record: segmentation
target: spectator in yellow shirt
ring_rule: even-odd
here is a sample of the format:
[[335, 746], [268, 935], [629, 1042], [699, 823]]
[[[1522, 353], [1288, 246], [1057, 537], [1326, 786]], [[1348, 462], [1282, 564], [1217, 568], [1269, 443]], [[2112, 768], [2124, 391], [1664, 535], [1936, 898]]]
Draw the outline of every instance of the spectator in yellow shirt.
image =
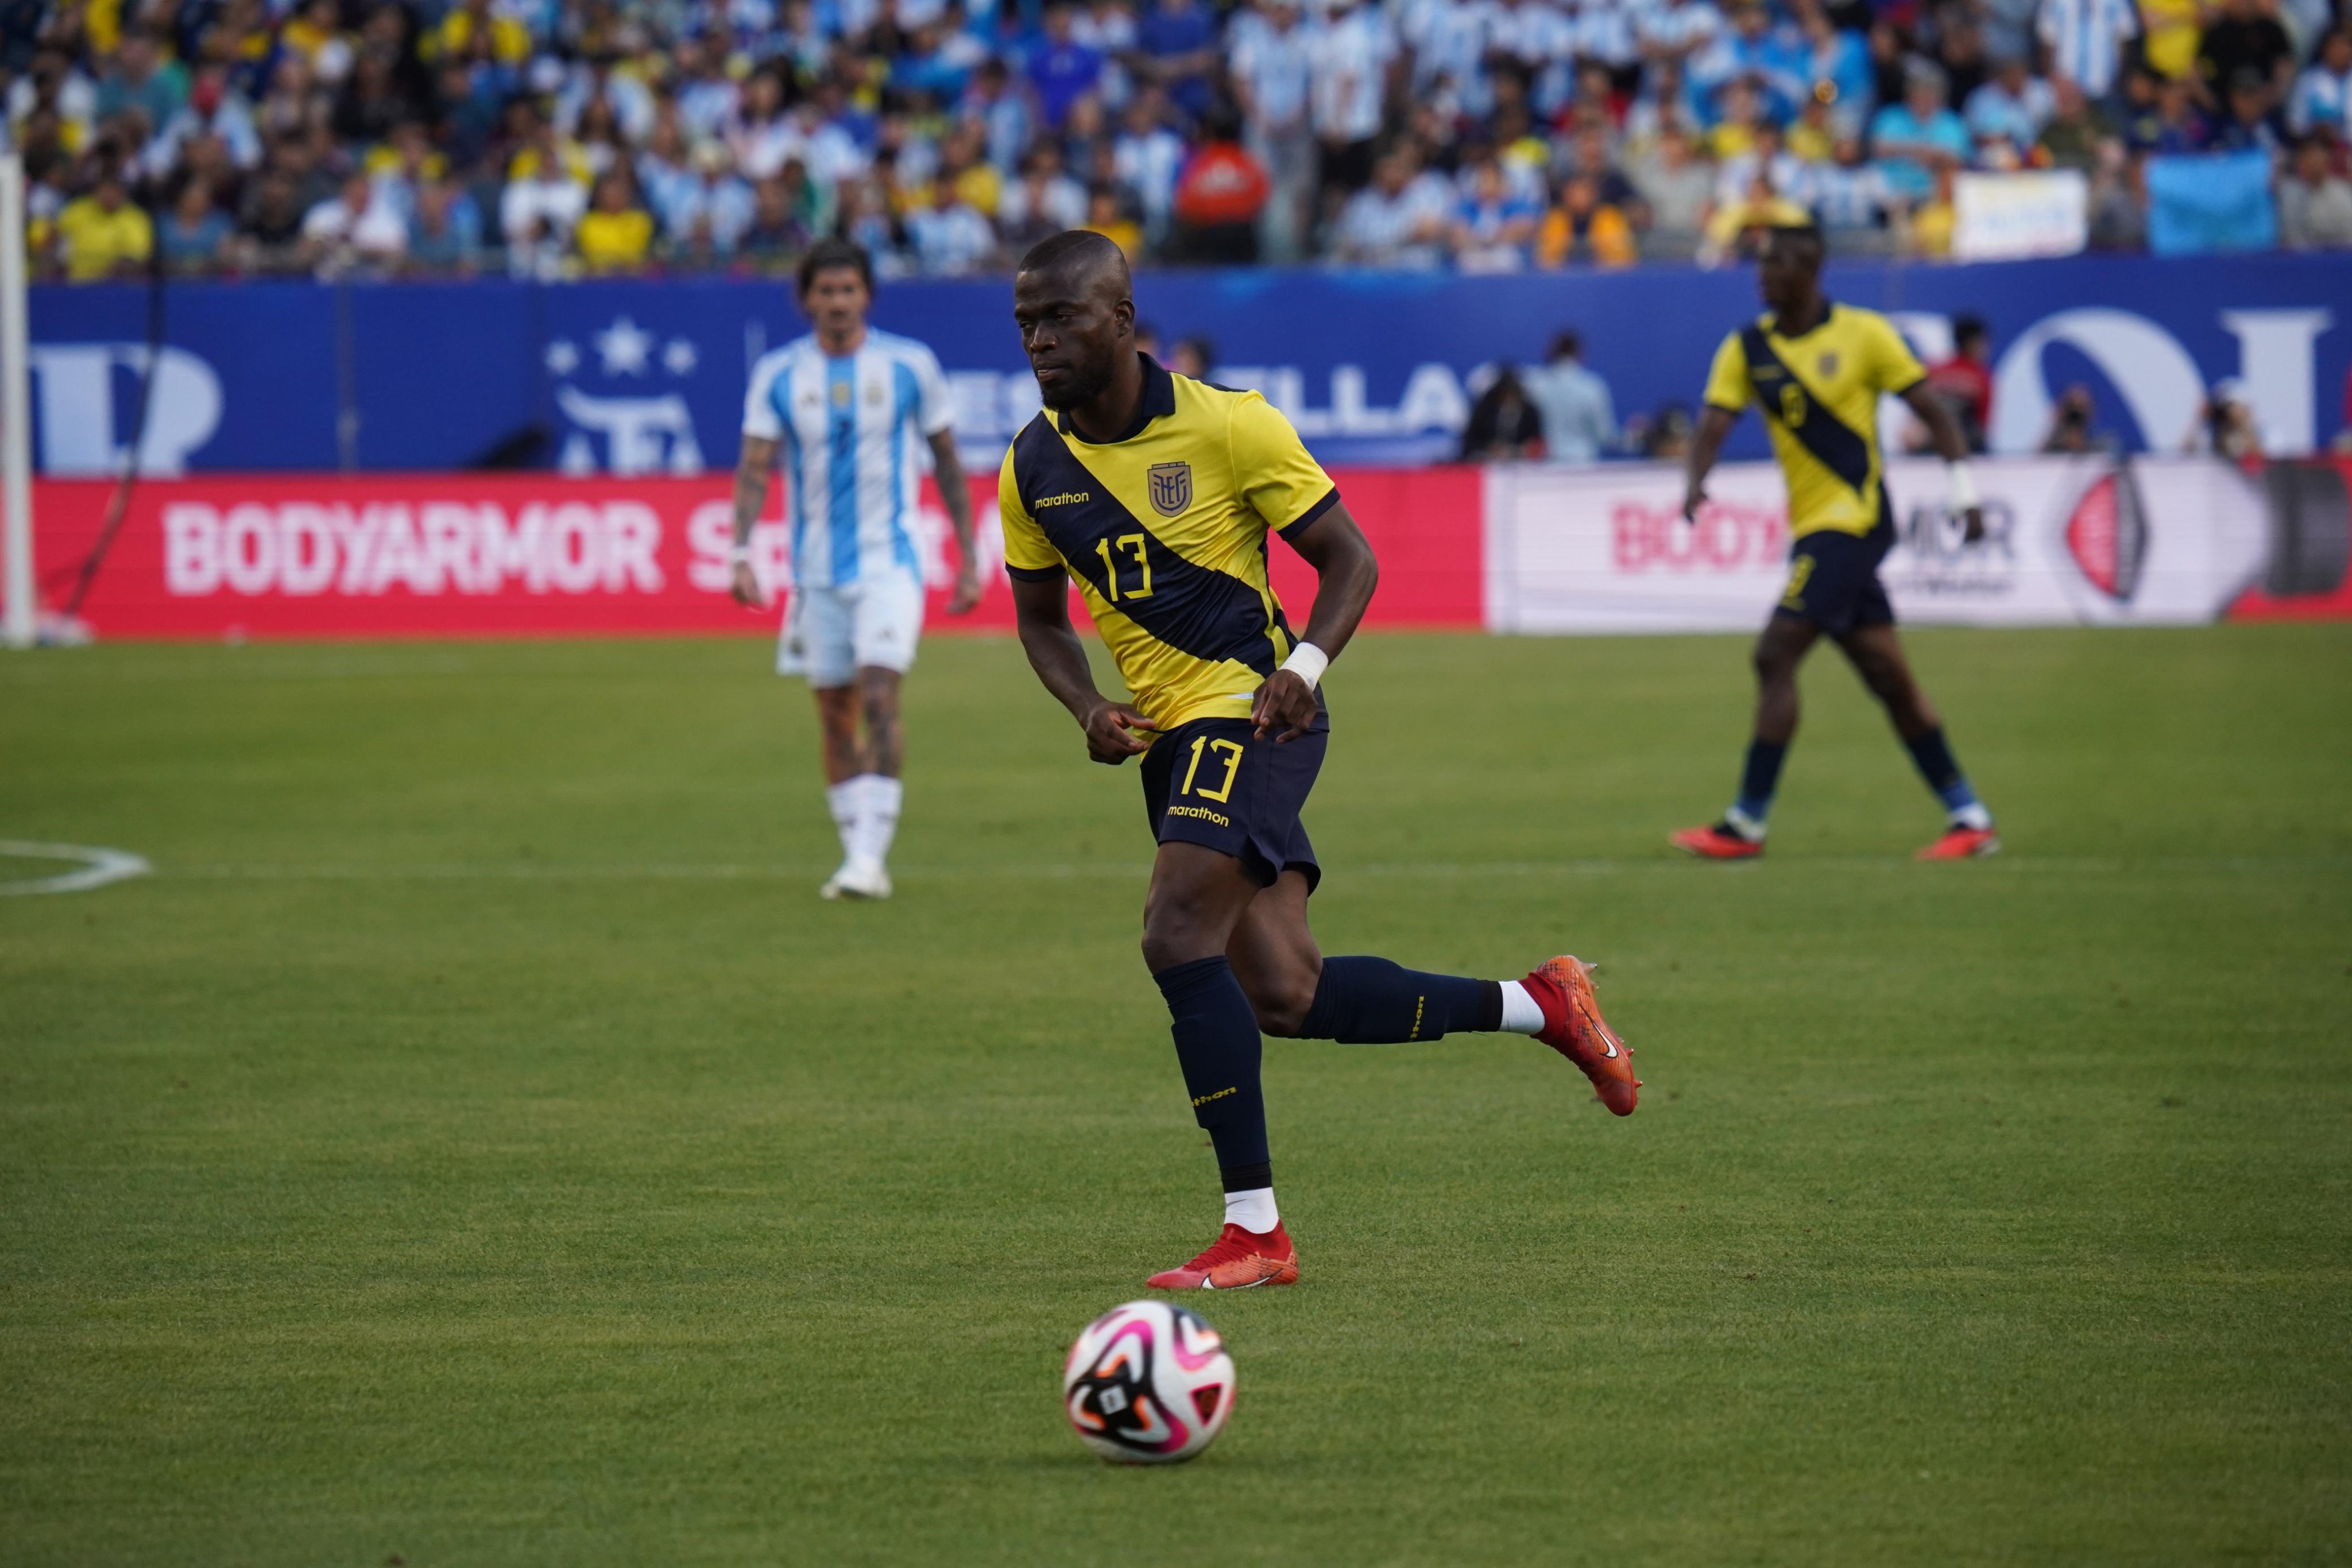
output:
[[152, 256], [154, 240], [152, 224], [145, 213], [129, 202], [126, 189], [118, 175], [107, 174], [92, 193], [67, 204], [56, 219], [56, 235], [66, 276], [71, 282], [92, 282], [133, 274]]
[[649, 256], [655, 225], [650, 214], [637, 202], [629, 177], [617, 167], [601, 176], [594, 187], [591, 210], [581, 218], [575, 232], [575, 245], [584, 268], [592, 274], [617, 274], [641, 271]]
[[1108, 185], [1098, 185], [1089, 193], [1087, 221], [1081, 226], [1112, 240], [1127, 256], [1132, 266], [1141, 260], [1144, 238], [1139, 224], [1122, 212], [1117, 191]]
[[1559, 268], [1573, 260], [1585, 260], [1603, 268], [1629, 267], [1637, 259], [1638, 246], [1630, 222], [1621, 208], [1601, 199], [1600, 183], [1590, 174], [1580, 174], [1564, 182], [1559, 199], [1543, 219], [1537, 239], [1537, 264], [1545, 268]]
[[430, 52], [445, 58], [466, 58], [473, 49], [478, 37], [488, 36], [491, 56], [501, 65], [516, 68], [530, 57], [533, 43], [529, 28], [517, 16], [493, 13], [490, 0], [465, 0], [450, 11], [430, 36]]

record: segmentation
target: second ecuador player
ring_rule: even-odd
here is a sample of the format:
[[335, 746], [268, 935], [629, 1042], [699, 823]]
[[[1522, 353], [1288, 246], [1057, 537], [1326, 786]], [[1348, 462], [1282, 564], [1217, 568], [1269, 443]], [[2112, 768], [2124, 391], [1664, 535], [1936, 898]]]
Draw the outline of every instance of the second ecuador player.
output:
[[1826, 635], [1839, 646], [1886, 712], [1901, 740], [1948, 812], [1947, 831], [1919, 853], [1924, 860], [1988, 855], [2000, 848], [1991, 818], [1952, 757], [1941, 723], [1909, 670], [1877, 568], [1894, 543], [1894, 519], [1874, 428], [1880, 397], [1895, 393], [1922, 420], [1949, 467], [1952, 507], [1972, 541], [1983, 531], [1961, 432], [1947, 407], [1927, 388], [1924, 370], [1886, 318], [1826, 299], [1819, 284], [1824, 252], [1820, 230], [1806, 225], [1770, 230], [1759, 263], [1759, 289], [1770, 313], [1727, 336], [1716, 356], [1688, 462], [1685, 517], [1693, 517], [1706, 500], [1705, 479], [1727, 434], [1750, 401], [1759, 409], [1786, 482], [1791, 547], [1790, 576], [1753, 653], [1759, 689], [1753, 732], [1738, 795], [1718, 823], [1673, 833], [1675, 846], [1710, 859], [1745, 859], [1762, 853], [1769, 811], [1799, 716], [1797, 671], [1815, 640]]
[[[1414, 973], [1379, 956], [1324, 957], [1308, 928], [1307, 905], [1321, 872], [1299, 815], [1324, 758], [1330, 721], [1318, 688], [1326, 666], [1344, 650], [1375, 590], [1377, 561], [1333, 486], [1281, 413], [1259, 397], [1172, 374], [1137, 350], [1129, 269], [1112, 241], [1076, 230], [1052, 237], [1027, 253], [1014, 284], [1014, 315], [1046, 409], [1016, 436], [1000, 474], [1000, 509], [1022, 643], [1037, 676], [1080, 726], [1092, 760], [1115, 766], [1139, 755], [1148, 821], [1158, 844], [1144, 914], [1143, 956], [1168, 1005], [1184, 1085], [1220, 1164], [1225, 1222], [1214, 1243], [1189, 1262], [1150, 1278], [1154, 1289], [1230, 1289], [1295, 1281], [1299, 1261], [1275, 1203], [1261, 1077], [1261, 1034], [1369, 1043], [1433, 1040], [1453, 1031], [1517, 1031], [1536, 1036], [1581, 1068], [1612, 1113], [1633, 1113], [1638, 1087], [1623, 1044], [1602, 1021], [1583, 962], [1557, 956], [1517, 982]], [[1318, 588], [1303, 636], [1295, 637], [1267, 578], [1267, 533], [1276, 532], [1317, 570]], [[1118, 702], [1098, 692], [1068, 614], [1067, 582], [1073, 576], [1134, 700]]]

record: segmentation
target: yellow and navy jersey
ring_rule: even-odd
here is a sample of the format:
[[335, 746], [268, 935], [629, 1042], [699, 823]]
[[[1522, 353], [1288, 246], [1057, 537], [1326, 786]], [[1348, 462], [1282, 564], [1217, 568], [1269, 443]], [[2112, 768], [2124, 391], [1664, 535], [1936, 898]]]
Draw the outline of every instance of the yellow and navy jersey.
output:
[[1200, 717], [1246, 717], [1255, 688], [1286, 659], [1295, 640], [1267, 576], [1267, 534], [1302, 529], [1338, 502], [1338, 491], [1284, 416], [1255, 392], [1233, 392], [1172, 374], [1144, 355], [1144, 392], [1135, 424], [1117, 441], [1094, 444], [1045, 412], [1016, 435], [1001, 469], [999, 496], [1007, 570], [1031, 581], [1074, 576], [1139, 712], [1164, 731]]
[[1706, 403], [1737, 413], [1752, 399], [1761, 412], [1786, 482], [1791, 537], [1826, 529], [1865, 535], [1879, 522], [1883, 508], [1883, 461], [1875, 434], [1880, 395], [1906, 391], [1924, 379], [1925, 371], [1889, 320], [1875, 312], [1832, 304], [1819, 324], [1801, 335], [1782, 335], [1769, 314], [1727, 336], [1717, 352], [1705, 394]]

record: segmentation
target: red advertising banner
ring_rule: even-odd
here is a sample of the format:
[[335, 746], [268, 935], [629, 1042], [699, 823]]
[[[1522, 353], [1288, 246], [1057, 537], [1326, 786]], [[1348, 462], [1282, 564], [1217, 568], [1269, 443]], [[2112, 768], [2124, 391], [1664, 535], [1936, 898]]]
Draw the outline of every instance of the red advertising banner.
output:
[[[82, 614], [97, 635], [139, 637], [327, 637], [773, 632], [776, 613], [739, 608], [728, 596], [729, 479], [569, 479], [548, 476], [270, 476], [142, 481]], [[1481, 624], [1481, 489], [1475, 471], [1355, 469], [1334, 475], [1384, 565], [1369, 625], [1475, 627]], [[992, 476], [971, 481], [986, 596], [973, 615], [958, 620], [944, 613], [954, 546], [935, 491], [926, 483], [919, 539], [932, 596], [931, 630], [1011, 628]], [[37, 552], [46, 603], [59, 602], [99, 536], [114, 486], [101, 482], [47, 481], [35, 486]], [[777, 496], [754, 537], [754, 566], [772, 591], [787, 578], [789, 544]], [[1277, 543], [1270, 548], [1276, 582], [1295, 622], [1303, 622], [1314, 586], [1311, 569]]]

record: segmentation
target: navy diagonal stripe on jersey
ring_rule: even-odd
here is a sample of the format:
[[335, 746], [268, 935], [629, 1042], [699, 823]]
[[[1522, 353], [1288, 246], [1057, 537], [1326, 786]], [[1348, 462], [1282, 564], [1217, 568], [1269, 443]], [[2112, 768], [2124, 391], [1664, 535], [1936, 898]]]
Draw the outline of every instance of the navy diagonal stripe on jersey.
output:
[[[1160, 642], [1198, 659], [1238, 661], [1262, 675], [1271, 675], [1277, 664], [1271, 627], [1289, 631], [1278, 614], [1269, 622], [1266, 601], [1256, 589], [1235, 576], [1198, 565], [1173, 551], [1115, 497], [1102, 479], [1084, 465], [1041, 415], [1014, 442], [1014, 476], [1023, 505], [1066, 561], [1106, 601]], [[1115, 563], [1132, 559], [1118, 540], [1141, 533], [1153, 591], [1133, 598], [1107, 581], [1097, 543], [1109, 539]], [[1039, 507], [1040, 499], [1081, 493], [1087, 499]]]
[[1858, 492], [1869, 478], [1870, 455], [1867, 440], [1830, 413], [1773, 350], [1761, 327], [1752, 324], [1742, 329], [1741, 340], [1753, 382], [1759, 364], [1769, 364], [1804, 393], [1805, 416], [1797, 425], [1787, 424], [1777, 398], [1758, 398], [1767, 418], [1782, 424], [1818, 461]]

